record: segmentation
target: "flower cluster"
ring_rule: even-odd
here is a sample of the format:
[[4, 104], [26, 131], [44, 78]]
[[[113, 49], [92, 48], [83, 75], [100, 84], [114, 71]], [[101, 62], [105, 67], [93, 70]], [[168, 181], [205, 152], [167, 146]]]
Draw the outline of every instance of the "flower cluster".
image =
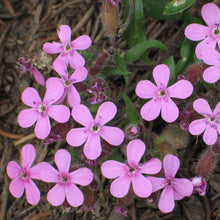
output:
[[[94, 166], [98, 167], [100, 163], [99, 159], [104, 151], [104, 145], [117, 146], [122, 145], [125, 138], [127, 163], [111, 159], [103, 162], [100, 167], [102, 175], [108, 179], [114, 179], [110, 186], [110, 193], [117, 198], [123, 198], [130, 192], [141, 198], [147, 198], [155, 192], [161, 190], [158, 206], [161, 211], [165, 213], [173, 212], [175, 201], [188, 197], [195, 191], [204, 196], [206, 188], [206, 181], [200, 176], [189, 179], [176, 177], [180, 164], [178, 157], [171, 154], [162, 155], [163, 163], [157, 158], [150, 156], [149, 160], [144, 157], [146, 148], [143, 138], [143, 132], [137, 123], [127, 128], [125, 134], [121, 128], [125, 127], [119, 119], [115, 125], [113, 120], [118, 112], [116, 104], [109, 100], [105, 92], [105, 82], [97, 78], [91, 85], [91, 89], [86, 90], [94, 95], [90, 104], [98, 104], [99, 106], [93, 105], [91, 109], [81, 102], [81, 97], [76, 86], [87, 79], [88, 71], [85, 65], [85, 58], [76, 50], [87, 50], [91, 44], [91, 38], [84, 34], [71, 42], [71, 28], [67, 25], [61, 25], [57, 33], [61, 42], [44, 43], [43, 50], [50, 54], [59, 54], [53, 63], [53, 69], [60, 77], [51, 77], [45, 81], [43, 76], [35, 69], [31, 63], [23, 58], [19, 58], [19, 64], [25, 72], [32, 71], [36, 79], [41, 85], [45, 85], [45, 94], [42, 100], [36, 89], [29, 87], [24, 90], [21, 97], [24, 104], [31, 107], [20, 112], [18, 116], [18, 124], [24, 128], [30, 127], [36, 123], [34, 131], [38, 139], [46, 139], [51, 132], [50, 117], [59, 123], [68, 122], [71, 115], [74, 122], [74, 127], [69, 128], [65, 134], [67, 144], [75, 148], [83, 145], [83, 163], [93, 161]], [[55, 154], [55, 166], [43, 161], [31, 168], [36, 153], [33, 145], [28, 144], [23, 147], [21, 152], [22, 162], [22, 168], [16, 161], [9, 161], [7, 168], [7, 174], [12, 180], [9, 187], [11, 193], [15, 198], [20, 198], [25, 190], [27, 201], [34, 206], [40, 199], [40, 192], [32, 179], [55, 184], [47, 194], [47, 201], [54, 206], [58, 206], [66, 202], [73, 207], [78, 207], [84, 203], [84, 195], [77, 185], [88, 186], [93, 180], [93, 173], [89, 168], [83, 167], [76, 169], [71, 168], [71, 154], [66, 149], [59, 149]], [[152, 121], [160, 116], [165, 122], [172, 123], [179, 118], [179, 103], [193, 94], [193, 86], [191, 82], [182, 78], [172, 85], [169, 84], [170, 70], [168, 66], [163, 63], [154, 67], [152, 74], [155, 84], [148, 79], [139, 81], [136, 86], [135, 91], [136, 95], [142, 99], [151, 99], [140, 108], [141, 118], [147, 121]], [[213, 67], [208, 67], [203, 74], [204, 80], [210, 83], [216, 82], [220, 77], [220, 55], [216, 49], [216, 44], [220, 44], [220, 29], [219, 24], [220, 12], [218, 7], [211, 2], [202, 7], [202, 16], [209, 27], [197, 24], [190, 24], [185, 31], [185, 36], [194, 41], [202, 40], [195, 49], [197, 57]], [[201, 135], [204, 131], [203, 140], [208, 145], [213, 145], [217, 140], [220, 129], [220, 101], [216, 106], [213, 112], [205, 99], [199, 98], [194, 101], [192, 108], [204, 118], [192, 121], [183, 128], [193, 135]], [[116, 1], [109, 0], [113, 6], [117, 6]], [[118, 212], [122, 212], [119, 205]], [[120, 124], [120, 128], [116, 126]]]

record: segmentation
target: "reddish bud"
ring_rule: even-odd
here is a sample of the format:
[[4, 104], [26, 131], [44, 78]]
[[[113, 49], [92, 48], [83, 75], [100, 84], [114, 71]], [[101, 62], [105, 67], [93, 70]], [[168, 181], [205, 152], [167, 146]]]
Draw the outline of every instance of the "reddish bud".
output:
[[139, 130], [139, 128], [138, 127], [134, 125], [130, 125], [130, 126], [126, 128], [125, 133], [125, 134], [128, 139], [132, 139], [137, 138], [139, 133], [140, 133]]
[[191, 81], [189, 82], [194, 83], [202, 80], [203, 78], [203, 74], [204, 70], [208, 67], [208, 65], [204, 63], [194, 63], [196, 64], [192, 64], [186, 71], [184, 75], [184, 77], [185, 79]]
[[118, 15], [117, 8], [114, 7], [109, 0], [104, 0], [102, 11], [102, 20], [107, 32], [108, 36], [110, 37], [114, 37], [116, 34], [118, 19]]
[[208, 178], [209, 176], [212, 172], [215, 166], [216, 161], [216, 157], [213, 152], [211, 148], [209, 148], [202, 156], [197, 166], [197, 175], [202, 177], [204, 178]]

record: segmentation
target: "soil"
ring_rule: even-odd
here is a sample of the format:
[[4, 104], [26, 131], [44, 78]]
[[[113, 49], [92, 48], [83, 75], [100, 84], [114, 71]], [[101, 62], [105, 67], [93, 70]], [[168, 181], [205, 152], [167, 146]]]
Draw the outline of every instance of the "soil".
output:
[[[35, 163], [46, 161], [53, 163], [54, 153], [58, 148], [73, 149], [64, 142], [58, 141], [49, 145], [45, 146], [44, 141], [36, 138], [34, 134], [34, 127], [26, 129], [19, 126], [17, 120], [17, 114], [26, 107], [21, 100], [21, 94], [26, 87], [34, 87], [44, 95], [44, 90], [34, 79], [32, 73], [23, 73], [17, 62], [20, 56], [26, 58], [37, 55], [38, 59], [34, 62], [46, 79], [50, 76], [56, 76], [51, 67], [53, 56], [39, 55], [42, 51], [42, 47], [45, 42], [59, 41], [56, 31], [61, 24], [69, 24], [72, 29], [72, 40], [85, 33], [92, 38], [92, 47], [95, 52], [90, 64], [90, 68], [101, 53], [108, 53], [112, 46], [101, 21], [102, 0], [23, 0], [1, 0], [0, 5], [0, 219], [5, 220], [54, 220], [58, 219], [67, 220], [78, 219], [117, 220], [121, 219], [142, 220], [157, 220], [161, 219], [178, 220], [203, 220], [220, 219], [220, 168], [217, 162], [215, 168], [209, 179], [206, 195], [202, 197], [196, 194], [177, 202], [174, 211], [168, 214], [161, 213], [157, 207], [156, 203], [151, 203], [147, 200], [135, 198], [131, 200], [128, 195], [124, 200], [118, 200], [112, 197], [109, 191], [110, 182], [99, 175], [98, 189], [93, 190], [86, 188], [83, 192], [88, 196], [84, 205], [78, 208], [71, 208], [67, 206], [52, 207], [46, 200], [46, 194], [53, 184], [46, 184], [36, 180], [36, 182], [41, 192], [41, 199], [38, 205], [32, 206], [28, 204], [24, 194], [20, 199], [15, 199], [8, 190], [10, 181], [6, 173], [6, 166], [10, 160], [20, 161], [20, 151], [24, 144], [33, 144], [37, 152]], [[149, 50], [149, 56], [155, 65], [163, 62], [172, 54], [175, 60], [180, 58], [179, 52], [181, 44], [184, 39], [184, 23], [173, 20], [156, 20], [146, 17], [146, 32], [149, 39], [157, 39], [162, 41], [168, 49], [165, 53], [157, 49]], [[174, 140], [175, 150], [181, 161], [181, 174], [188, 178], [195, 176], [195, 168], [202, 152], [207, 148], [200, 139], [196, 142], [181, 131], [178, 137]], [[126, 87], [122, 77], [117, 75], [109, 77], [106, 82], [111, 95], [111, 99], [117, 101], [117, 106], [123, 108], [122, 93], [127, 90], [134, 101], [139, 101], [132, 90], [138, 81], [145, 78], [152, 71], [153, 65], [144, 66], [127, 65], [132, 74], [129, 83]], [[173, 138], [173, 133], [177, 131], [176, 127], [168, 127], [160, 120], [156, 120], [162, 126], [154, 130], [165, 135], [169, 140]], [[78, 87], [84, 92], [82, 103], [89, 103], [91, 96], [85, 88], [90, 87], [92, 80], [98, 77], [90, 75], [85, 84]], [[116, 38], [116, 45], [120, 50], [122, 54], [129, 48], [122, 36]], [[128, 206], [128, 217], [124, 217], [114, 210], [118, 204]], [[119, 25], [122, 24], [123, 5], [118, 10]], [[154, 123], [147, 126], [154, 128]], [[126, 116], [122, 115], [122, 119]]]

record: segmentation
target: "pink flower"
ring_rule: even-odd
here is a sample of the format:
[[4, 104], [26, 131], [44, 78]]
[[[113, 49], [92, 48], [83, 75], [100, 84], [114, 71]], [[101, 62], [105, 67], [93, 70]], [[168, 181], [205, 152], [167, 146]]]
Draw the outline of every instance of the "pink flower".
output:
[[155, 81], [157, 86], [154, 85], [151, 81], [147, 80], [143, 80], [138, 83], [135, 91], [137, 95], [141, 98], [147, 99], [151, 98], [153, 99], [142, 106], [140, 113], [143, 119], [150, 121], [156, 119], [159, 115], [161, 110], [161, 115], [163, 119], [167, 122], [174, 122], [178, 118], [179, 112], [178, 108], [175, 104], [170, 97], [184, 99], [188, 97], [192, 94], [193, 88], [192, 84], [186, 80], [180, 80], [171, 86], [167, 88], [168, 83], [170, 75], [170, 71], [167, 65], [163, 64], [156, 66], [153, 71], [153, 77]]
[[112, 160], [106, 161], [102, 164], [101, 169], [103, 176], [110, 179], [118, 178], [111, 183], [110, 191], [112, 195], [118, 198], [122, 198], [128, 193], [131, 183], [133, 187], [134, 193], [141, 198], [145, 198], [149, 196], [152, 192], [152, 186], [149, 180], [141, 174], [154, 174], [158, 173], [161, 169], [161, 162], [158, 158], [153, 158], [143, 164], [139, 163], [141, 159], [145, 152], [145, 145], [140, 139], [136, 139], [129, 142], [127, 146], [127, 164]]
[[62, 105], [53, 105], [60, 97], [63, 93], [63, 84], [57, 84], [55, 80], [52, 78], [47, 80], [46, 86], [47, 88], [43, 101], [41, 99], [37, 91], [33, 88], [29, 87], [24, 90], [22, 94], [22, 99], [23, 103], [33, 108], [22, 110], [18, 116], [18, 122], [21, 127], [25, 128], [30, 127], [37, 121], [35, 128], [35, 132], [36, 136], [40, 139], [45, 139], [49, 134], [51, 129], [49, 117], [51, 117], [59, 123], [63, 123], [69, 120], [70, 115], [70, 111], [66, 106]]
[[165, 178], [155, 177], [147, 177], [150, 182], [152, 183], [152, 188], [153, 186], [152, 192], [155, 192], [161, 189], [163, 189], [159, 201], [158, 206], [161, 211], [165, 213], [168, 213], [173, 211], [175, 204], [174, 200], [180, 200], [184, 198], [186, 196], [190, 197], [193, 191], [193, 185], [191, 181], [187, 179], [183, 178], [175, 178], [175, 176], [179, 168], [180, 164], [179, 158], [171, 154], [167, 154], [164, 158], [163, 163], [163, 167], [165, 175]]
[[88, 72], [86, 68], [82, 66], [78, 67], [77, 68], [69, 78], [67, 67], [64, 63], [59, 60], [56, 62], [54, 62], [53, 67], [56, 72], [60, 75], [61, 79], [53, 77], [53, 78], [57, 83], [58, 84], [63, 84], [64, 90], [64, 92], [60, 99], [55, 103], [59, 103], [63, 101], [66, 95], [68, 96], [68, 102], [71, 107], [80, 104], [81, 100], [80, 96], [73, 84], [80, 82], [85, 80], [88, 74]]
[[120, 0], [107, 0], [112, 4], [113, 7], [118, 7], [118, 5], [117, 1], [120, 3], [122, 3], [122, 1]]
[[117, 108], [115, 104], [111, 102], [105, 102], [101, 104], [97, 112], [95, 119], [94, 120], [89, 110], [86, 106], [81, 104], [76, 106], [72, 109], [72, 115], [73, 119], [84, 126], [84, 128], [75, 128], [69, 131], [66, 137], [67, 142], [72, 146], [76, 147], [82, 145], [85, 141], [84, 150], [84, 154], [88, 159], [95, 160], [100, 156], [102, 149], [100, 139], [100, 135], [106, 141], [112, 145], [117, 146], [123, 142], [124, 138], [124, 134], [122, 130], [116, 127], [104, 126], [107, 122], [113, 119], [117, 112]]
[[212, 48], [206, 50], [204, 50], [202, 54], [202, 58], [205, 63], [209, 65], [212, 65], [212, 67], [209, 67], [204, 70], [203, 74], [203, 78], [206, 82], [210, 83], [214, 83], [218, 81], [220, 77], [220, 53], [216, 50]]
[[213, 112], [212, 111], [207, 101], [203, 99], [198, 99], [194, 101], [193, 106], [196, 112], [197, 112], [201, 115], [205, 117], [204, 118], [192, 121], [189, 126], [189, 132], [193, 135], [199, 135], [204, 132], [203, 138], [204, 142], [208, 145], [212, 145], [216, 143], [218, 135], [218, 132], [220, 135], [220, 102], [218, 103]]
[[83, 203], [84, 199], [83, 193], [80, 190], [75, 184], [83, 186], [89, 185], [93, 179], [93, 175], [90, 169], [86, 168], [80, 168], [74, 171], [70, 172], [69, 171], [70, 166], [71, 162], [71, 155], [67, 150], [61, 149], [56, 152], [55, 157], [55, 163], [58, 169], [57, 170], [47, 162], [44, 162], [42, 166], [41, 178], [44, 182], [57, 183], [47, 194], [47, 199], [52, 206], [58, 206], [62, 204], [66, 199], [69, 204], [74, 207], [78, 207]]
[[20, 198], [23, 194], [25, 189], [25, 192], [28, 203], [34, 205], [38, 203], [40, 199], [40, 191], [32, 180], [33, 179], [40, 179], [41, 163], [32, 167], [31, 166], [35, 158], [36, 153], [35, 150], [34, 146], [30, 144], [25, 144], [27, 145], [24, 145], [21, 152], [22, 158], [22, 167], [19, 166], [17, 162], [13, 161], [10, 161], [7, 166], [7, 173], [10, 178], [13, 179], [9, 186], [9, 190], [12, 195], [16, 198]]
[[67, 25], [61, 25], [59, 31], [58, 29], [58, 34], [59, 38], [62, 43], [52, 42], [54, 43], [45, 43], [43, 46], [43, 50], [47, 53], [52, 54], [61, 53], [55, 61], [60, 60], [66, 64], [66, 67], [70, 62], [71, 67], [75, 69], [80, 66], [84, 66], [85, 62], [84, 58], [75, 50], [84, 50], [89, 48], [91, 44], [91, 40], [89, 36], [85, 35], [83, 35], [79, 37], [73, 41], [71, 41], [71, 28]]
[[203, 6], [201, 12], [202, 16], [208, 27], [203, 25], [194, 23], [187, 26], [185, 30], [185, 36], [191, 40], [194, 41], [198, 41], [202, 40], [197, 46], [195, 51], [196, 55], [199, 59], [202, 59], [202, 54], [203, 50], [207, 48], [211, 48], [215, 49], [217, 42], [219, 46], [220, 44], [220, 12], [218, 6], [213, 3], [208, 3]]
[[200, 176], [199, 177], [197, 176], [190, 179], [190, 180], [193, 184], [193, 193], [198, 192], [200, 196], [204, 196], [206, 192], [207, 184], [205, 180], [206, 179]]
[[38, 69], [34, 67], [32, 63], [32, 59], [27, 59], [23, 57], [20, 57], [18, 60], [17, 64], [19, 65], [21, 70], [25, 73], [32, 71], [33, 75], [35, 79], [40, 85], [44, 86], [45, 84], [45, 80], [44, 76], [40, 73]]

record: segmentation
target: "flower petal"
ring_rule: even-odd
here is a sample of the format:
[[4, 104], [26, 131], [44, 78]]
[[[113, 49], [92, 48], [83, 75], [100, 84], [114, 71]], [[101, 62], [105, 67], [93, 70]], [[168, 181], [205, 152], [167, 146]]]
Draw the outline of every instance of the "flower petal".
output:
[[83, 150], [84, 154], [88, 159], [93, 160], [97, 159], [101, 154], [102, 150], [100, 139], [99, 135], [94, 134], [90, 134], [88, 137], [88, 138], [84, 146]]
[[69, 57], [68, 57], [70, 65], [73, 69], [77, 69], [78, 67], [86, 65], [85, 64], [85, 60], [82, 55], [81, 55], [76, 51], [71, 51], [71, 54], [68, 54]]
[[204, 142], [208, 145], [212, 145], [216, 143], [218, 136], [217, 131], [216, 129], [209, 126], [208, 125], [203, 135], [203, 138]]
[[212, 39], [214, 38], [208, 37], [206, 39], [202, 41], [196, 46], [195, 53], [198, 58], [202, 60], [203, 59], [202, 54], [203, 56], [204, 51], [210, 48], [211, 48], [215, 49], [216, 45], [216, 40]]
[[179, 158], [171, 154], [168, 154], [164, 157], [163, 162], [163, 166], [166, 178], [171, 179], [173, 179], [175, 176], [180, 166], [180, 163]]
[[71, 206], [76, 207], [80, 206], [83, 203], [84, 199], [84, 198], [83, 194], [77, 186], [73, 184], [69, 185], [67, 185], [66, 188], [66, 197], [67, 201]]
[[36, 179], [41, 180], [41, 175], [42, 177], [41, 172], [44, 166], [42, 165], [46, 162], [42, 162], [38, 163], [38, 164], [34, 166], [29, 169], [30, 177], [32, 179]]
[[157, 65], [153, 70], [153, 77], [158, 87], [160, 87], [162, 84], [164, 87], [168, 87], [167, 86], [169, 80], [170, 74], [170, 70], [168, 66], [164, 64], [159, 64], [161, 65]]
[[174, 195], [173, 190], [171, 186], [167, 186], [162, 192], [159, 200], [158, 206], [160, 210], [164, 213], [168, 213], [173, 211], [175, 204], [174, 199]]
[[194, 108], [196, 112], [202, 115], [206, 114], [209, 113], [207, 114], [212, 114], [212, 111], [210, 107], [208, 102], [204, 99], [200, 98], [201, 99], [196, 99], [193, 104], [193, 108]]
[[101, 171], [103, 175], [104, 176], [109, 179], [113, 179], [123, 175], [124, 174], [126, 174], [127, 169], [128, 171], [128, 167], [127, 165], [117, 161], [111, 160], [107, 160], [109, 161], [105, 161], [101, 166]]
[[58, 122], [61, 123], [67, 122], [69, 120], [70, 116], [70, 111], [68, 107], [64, 105], [51, 105], [48, 110], [47, 114], [52, 118]]
[[22, 96], [21, 98], [24, 104], [31, 107], [36, 107], [36, 104], [40, 104], [42, 102], [40, 97], [38, 93], [34, 88], [30, 87], [27, 88], [23, 91]]
[[59, 59], [56, 59], [53, 63], [53, 69], [58, 73], [60, 77], [64, 79], [68, 79], [68, 74], [67, 65]]
[[40, 173], [41, 177], [41, 180], [45, 182], [57, 182], [59, 181], [59, 177], [58, 179], [59, 172], [51, 165], [47, 162], [41, 162], [41, 171], [40, 169], [41, 175]]
[[88, 70], [83, 66], [81, 66], [77, 68], [70, 77], [71, 78], [69, 78], [71, 82], [75, 83], [84, 81], [87, 77], [88, 73]]
[[64, 202], [65, 198], [65, 187], [63, 185], [57, 184], [48, 192], [47, 197], [47, 199], [50, 204], [54, 206], [58, 206], [62, 204]]
[[19, 178], [14, 178], [16, 179], [12, 180], [9, 186], [9, 190], [12, 195], [16, 198], [20, 198], [23, 195], [24, 191], [24, 185], [23, 181]]
[[130, 187], [131, 181], [131, 179], [126, 175], [122, 175], [124, 176], [121, 176], [112, 182], [110, 187], [110, 191], [113, 196], [117, 198], [121, 198], [125, 196], [128, 192]]
[[45, 84], [45, 80], [44, 76], [40, 73], [40, 71], [35, 68], [32, 68], [33, 75], [35, 79], [40, 85], [44, 86]]
[[151, 182], [152, 186], [152, 193], [157, 191], [163, 188], [168, 185], [167, 180], [164, 178], [162, 178], [149, 176], [146, 178]]
[[191, 196], [191, 195], [193, 191], [193, 184], [190, 180], [183, 178], [174, 178], [172, 182], [172, 185], [175, 191], [180, 194], [184, 196], [189, 196], [187, 197]]
[[207, 4], [206, 4], [202, 7], [201, 14], [204, 20], [208, 26], [212, 27], [216, 24], [219, 24], [220, 16], [220, 12], [218, 6], [213, 3], [209, 3]]
[[161, 161], [157, 158], [152, 158], [152, 159], [144, 163], [141, 167], [141, 173], [148, 174], [154, 174], [158, 173], [161, 169], [162, 168], [162, 164]]
[[82, 145], [86, 140], [88, 136], [88, 134], [85, 129], [86, 128], [75, 128], [73, 129], [72, 129], [67, 133], [66, 140], [69, 145], [77, 147], [78, 146]]
[[7, 166], [6, 171], [7, 169], [7, 173], [9, 177], [9, 178], [14, 179], [18, 177], [20, 172], [21, 172], [21, 168], [18, 164], [18, 163], [14, 161], [10, 161]]
[[71, 30], [70, 26], [66, 25], [60, 25], [58, 32], [57, 30], [58, 36], [60, 40], [63, 44], [69, 43], [71, 40]]
[[197, 119], [199, 120], [195, 120], [190, 123], [189, 128], [190, 129], [188, 129], [191, 134], [194, 135], [199, 135], [205, 130], [207, 126], [206, 121], [206, 119]]
[[31, 144], [27, 144], [25, 145], [24, 145], [21, 152], [22, 158], [22, 168], [23, 168], [28, 170], [31, 166], [35, 158], [36, 154], [36, 152], [34, 146]]
[[164, 99], [162, 102], [161, 115], [164, 121], [169, 122], [167, 123], [171, 123], [173, 122], [177, 119], [179, 115], [179, 111], [178, 108], [174, 102], [168, 97], [168, 100], [164, 101]]
[[83, 104], [79, 104], [79, 105], [74, 106], [74, 108], [72, 108], [72, 110], [71, 114], [74, 120], [79, 123], [85, 126], [90, 126], [94, 121], [93, 117], [92, 116], [89, 109], [84, 105]]
[[213, 113], [217, 115], [218, 118], [220, 115], [220, 103], [219, 101], [215, 108], [213, 112]]
[[211, 31], [209, 27], [199, 24], [194, 23], [189, 25], [188, 25], [185, 30], [185, 36], [189, 39], [193, 41], [199, 41], [204, 39], [208, 37]]
[[220, 65], [220, 53], [216, 50], [213, 48], [208, 48], [206, 51], [205, 49], [202, 55], [203, 60], [206, 64], [211, 65]]
[[121, 144], [122, 144], [122, 143], [124, 139], [124, 132], [120, 129], [116, 127], [107, 126], [103, 126], [99, 132], [99, 135], [109, 143], [112, 145], [117, 146]]
[[55, 162], [59, 171], [62, 173], [69, 173], [69, 169], [71, 162], [71, 157], [70, 153], [66, 150], [65, 149], [61, 149], [57, 151], [55, 155]]
[[49, 134], [51, 129], [49, 117], [47, 115], [43, 117], [39, 117], [38, 121], [37, 122], [34, 130], [37, 137], [37, 138], [41, 139], [45, 139]]
[[[58, 81], [56, 77], [53, 77], [49, 78], [46, 82], [46, 91], [43, 101], [44, 103], [51, 104], [55, 102], [63, 95], [64, 89], [64, 85]], [[54, 89], [55, 88], [57, 89]]]
[[89, 185], [92, 182], [93, 178], [93, 174], [91, 170], [87, 168], [80, 168], [76, 170], [72, 172], [71, 171], [69, 175], [71, 178], [71, 182], [75, 184], [77, 184], [83, 186]]
[[146, 99], [151, 98], [155, 96], [154, 93], [156, 90], [157, 92], [157, 88], [151, 81], [147, 80], [142, 80], [140, 81], [139, 81], [136, 87], [135, 91], [137, 96], [140, 96], [138, 97]]
[[90, 37], [86, 35], [81, 35], [83, 36], [80, 36], [73, 41], [71, 42], [71, 46], [75, 49], [81, 50], [85, 50], [89, 48], [92, 42]]
[[64, 52], [62, 53], [60, 53], [60, 54], [55, 60], [53, 63], [55, 63], [59, 61], [63, 62], [66, 66], [66, 69], [68, 67], [69, 59], [69, 54]]
[[36, 205], [39, 202], [40, 198], [40, 192], [38, 188], [35, 183], [31, 180], [29, 180], [29, 181], [25, 183], [25, 190], [26, 196], [28, 203], [32, 205]]
[[136, 195], [142, 198], [147, 198], [152, 192], [152, 185], [151, 183], [147, 178], [140, 174], [138, 174], [138, 175], [132, 178], [132, 181], [133, 189]]
[[45, 52], [50, 54], [54, 54], [62, 52], [63, 48], [62, 50], [63, 47], [61, 43], [54, 42], [50, 43], [46, 42], [47, 43], [44, 43], [43, 47], [43, 51], [45, 51]]
[[159, 101], [157, 101], [153, 99], [143, 105], [140, 111], [141, 116], [143, 119], [147, 121], [151, 121], [155, 119], [159, 116], [161, 108], [161, 102]]
[[168, 88], [167, 87], [167, 91], [170, 97], [182, 99], [184, 99], [188, 97], [192, 94], [193, 90], [193, 86], [192, 85], [189, 81], [185, 80], [181, 80], [177, 82]]
[[178, 201], [183, 199], [185, 197], [179, 193], [173, 188], [174, 198], [174, 200], [178, 200]]
[[21, 127], [25, 128], [30, 127], [36, 122], [39, 116], [39, 113], [33, 108], [29, 109], [26, 109], [21, 111], [18, 116], [18, 123]]
[[128, 163], [130, 166], [134, 165], [138, 165], [138, 164], [140, 161], [145, 152], [146, 147], [144, 143], [144, 142], [139, 139], [134, 139], [136, 140], [132, 140], [128, 143], [127, 148], [127, 159]]
[[206, 82], [210, 83], [214, 83], [218, 81], [220, 77], [220, 67], [218, 66], [211, 66], [213, 67], [209, 67], [204, 70], [203, 74], [203, 78]]
[[108, 122], [113, 119], [117, 112], [117, 109], [116, 105], [112, 102], [108, 102], [110, 101], [102, 103], [99, 107], [96, 115], [95, 120], [97, 122], [101, 125], [103, 125], [107, 123]]
[[74, 86], [73, 85], [69, 85], [67, 90], [68, 98], [68, 102], [71, 107], [75, 107], [73, 106], [80, 104], [81, 100], [80, 96], [78, 92]]

